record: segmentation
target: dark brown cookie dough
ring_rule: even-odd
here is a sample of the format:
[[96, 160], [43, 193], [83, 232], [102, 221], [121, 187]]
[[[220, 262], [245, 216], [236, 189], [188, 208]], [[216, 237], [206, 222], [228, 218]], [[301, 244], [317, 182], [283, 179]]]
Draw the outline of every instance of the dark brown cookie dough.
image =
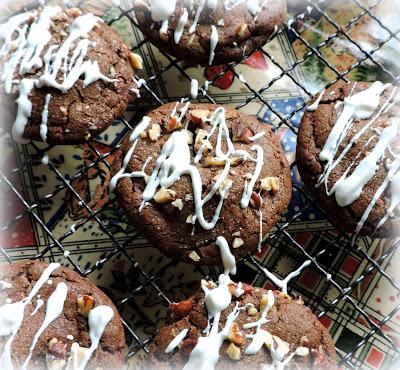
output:
[[[84, 87], [82, 76], [66, 93], [52, 87], [34, 87], [29, 95], [29, 99], [32, 104], [32, 110], [22, 138], [43, 141], [40, 132], [40, 125], [43, 119], [42, 114], [46, 104], [46, 97], [49, 93], [51, 97], [48, 106], [47, 137], [46, 142], [50, 144], [75, 144], [84, 142], [96, 136], [109, 127], [111, 123], [123, 113], [133, 96], [130, 90], [133, 86], [132, 80], [134, 73], [130, 63], [130, 51], [116, 31], [103, 22], [98, 22], [87, 35], [89, 42], [88, 50], [84, 60], [97, 61], [101, 73], [111, 79], [117, 79], [117, 82], [111, 82], [98, 80]], [[83, 13], [77, 9], [70, 9], [62, 12], [53, 17], [50, 28], [51, 40], [41, 53], [41, 60], [52, 45], [62, 45], [70, 33], [70, 26], [77, 17]], [[20, 75], [17, 68], [15, 75], [16, 79], [26, 78], [35, 79], [43, 74], [43, 66], [34, 72]], [[20, 88], [16, 84], [13, 88], [11, 98], [15, 100], [18, 96]], [[69, 56], [70, 58], [78, 41], [74, 41]], [[62, 82], [62, 72], [57, 75], [57, 82]], [[2, 62], [3, 66], [9, 57], [5, 56]]]
[[174, 34], [184, 10], [184, 0], [177, 0], [175, 11], [169, 19], [167, 32], [160, 31], [161, 22], [154, 23], [148, 0], [136, 0], [134, 5], [136, 15], [140, 29], [149, 40], [161, 50], [186, 61], [191, 65], [209, 65], [210, 52], [211, 26], [215, 26], [218, 33], [218, 42], [215, 49], [215, 56], [212, 62], [213, 66], [230, 62], [243, 60], [247, 56], [255, 49], [262, 46], [276, 29], [283, 23], [286, 13], [286, 0], [258, 1], [265, 4], [261, 11], [256, 15], [252, 15], [247, 7], [247, 1], [238, 2], [232, 9], [226, 10], [225, 6], [226, 0], [218, 0], [216, 8], [212, 10], [207, 3], [212, 3], [206, 1], [200, 15], [196, 30], [189, 35], [189, 29], [194, 21], [197, 8], [202, 1], [191, 2], [193, 9], [188, 8], [188, 19], [181, 38], [177, 45], [174, 40]]
[[[142, 178], [122, 178], [118, 181], [115, 191], [122, 207], [134, 225], [150, 242], [154, 246], [171, 258], [197, 264], [221, 264], [220, 251], [215, 242], [219, 236], [225, 237], [234, 256], [238, 258], [243, 257], [247, 252], [255, 250], [259, 244], [260, 221], [260, 210], [255, 203], [243, 209], [240, 203], [247, 174], [255, 171], [255, 162], [245, 161], [231, 167], [228, 177], [233, 183], [227, 199], [225, 199], [219, 219], [214, 228], [206, 230], [197, 222], [192, 236], [193, 225], [187, 221], [195, 212], [191, 176], [185, 175], [170, 188], [175, 194], [174, 199], [182, 202], [181, 210], [170, 201], [163, 204], [158, 203], [153, 199], [139, 212], [142, 201], [142, 193], [146, 185]], [[265, 135], [253, 142], [234, 141], [234, 146], [254, 154], [250, 147], [256, 144], [262, 147], [264, 164], [254, 188], [255, 193], [262, 192], [258, 198], [262, 201], [262, 235], [266, 235], [280, 218], [291, 198], [291, 183], [289, 166], [278, 139], [269, 126], [261, 123], [254, 117], [247, 116], [229, 107], [225, 107], [227, 124], [232, 138], [232, 132], [249, 137], [264, 131]], [[176, 103], [169, 103], [148, 113], [152, 123], [161, 126], [161, 136], [155, 141], [151, 141], [148, 136], [148, 130], [145, 138], [140, 137], [125, 173], [141, 170], [146, 160], [151, 157], [145, 169], [147, 176], [152, 173], [164, 144], [170, 136], [166, 128], [171, 120], [171, 113]], [[213, 149], [208, 153], [204, 154], [197, 168], [199, 169], [203, 186], [203, 199], [209, 192], [217, 177], [225, 166], [208, 164], [208, 160], [214, 156], [217, 138], [217, 129], [210, 139]], [[199, 128], [210, 131], [212, 126], [208, 123], [194, 123], [195, 117], [201, 112], [211, 115], [218, 106], [210, 104], [191, 104], [182, 122], [189, 120], [188, 130], [193, 132], [193, 143], [189, 146], [192, 159], [196, 153], [195, 149], [197, 133]], [[112, 175], [116, 174], [121, 168], [124, 158], [132, 145], [127, 137], [120, 149], [116, 153], [112, 168]], [[205, 219], [212, 220], [220, 197], [217, 192], [203, 208]], [[260, 179], [269, 178], [275, 181], [274, 189], [261, 191]], [[197, 261], [193, 256], [193, 251], [201, 258]], [[240, 240], [235, 239], [241, 239], [243, 243], [236, 248]], [[180, 102], [178, 109], [184, 106]]]
[[[305, 356], [294, 356], [286, 367], [292, 369], [335, 369], [335, 347], [327, 329], [320, 323], [308, 307], [304, 306], [301, 299], [296, 300], [278, 291], [274, 291], [275, 303], [266, 315], [268, 322], [260, 328], [288, 343], [290, 349], [289, 354], [295, 351], [297, 347], [305, 347], [309, 349], [309, 353]], [[181, 369], [187, 362], [191, 352], [197, 342], [197, 338], [204, 336], [203, 330], [207, 327], [207, 311], [204, 301], [204, 292], [199, 292], [188, 300], [170, 305], [168, 322], [155, 337], [150, 349], [150, 353], [143, 365], [142, 369]], [[260, 369], [272, 363], [270, 350], [264, 345], [256, 355], [248, 355], [244, 353], [252, 339], [244, 338], [246, 334], [254, 333], [255, 328], [244, 329], [242, 325], [257, 321], [261, 316], [260, 305], [267, 290], [260, 288], [254, 288], [248, 285], [244, 284], [245, 293], [238, 298], [233, 297], [230, 305], [221, 315], [219, 330], [223, 329], [227, 316], [230, 314], [238, 301], [240, 307], [252, 302], [256, 311], [251, 314], [246, 310], [241, 311], [235, 322], [234, 332], [239, 332], [240, 336], [233, 340], [229, 336], [224, 342], [219, 352], [220, 356], [217, 364], [216, 369]], [[171, 341], [184, 329], [190, 329], [182, 343], [170, 353], [166, 355], [165, 350]], [[226, 352], [232, 342], [240, 351], [240, 359], [232, 360]], [[266, 305], [261, 303], [262, 307]]]
[[[343, 105], [335, 105], [349, 96], [351, 91], [355, 94], [370, 87], [371, 83], [361, 82], [347, 84], [343, 82], [337, 82], [323, 93], [317, 109], [313, 111], [305, 111], [299, 128], [297, 148], [297, 166], [302, 179], [309, 191], [315, 195], [331, 223], [340, 229], [350, 232], [354, 232], [358, 223], [374, 196], [388, 174], [387, 159], [393, 160], [392, 154], [386, 149], [384, 158], [379, 160], [379, 166], [374, 176], [364, 187], [360, 197], [351, 204], [344, 207], [339, 206], [334, 195], [328, 197], [324, 185], [316, 187], [318, 180], [324, 169], [324, 162], [320, 161], [319, 156], [332, 128], [343, 109]], [[397, 104], [391, 104], [388, 110], [381, 113], [368, 130], [364, 132], [330, 175], [328, 182], [329, 190], [349, 167], [354, 160], [356, 167], [376, 145], [378, 139], [374, 138], [368, 145], [368, 141], [375, 133], [375, 129], [381, 130], [391, 124], [391, 119], [399, 116], [399, 108]], [[374, 206], [368, 218], [362, 228], [360, 234], [369, 236], [386, 237], [399, 235], [400, 226], [399, 209], [379, 228], [375, 231], [378, 224], [387, 212], [390, 205], [390, 197], [392, 186], [398, 186], [398, 184], [392, 184], [387, 187]], [[363, 128], [372, 118], [354, 120], [353, 127], [346, 136], [335, 157], [338, 158], [353, 136]], [[393, 92], [393, 85], [384, 90], [380, 97], [379, 105], [374, 114], [379, 111]], [[400, 148], [398, 138], [396, 143], [392, 144], [392, 152], [398, 153]], [[354, 164], [349, 175], [354, 171]], [[313, 102], [318, 98], [314, 97]]]
[[[51, 284], [45, 283], [29, 304], [25, 307], [24, 318], [11, 347], [11, 354], [14, 366], [19, 368], [25, 360], [29, 352], [29, 348], [37, 331], [42, 324], [45, 316], [47, 300], [54, 291], [58, 283], [63, 282], [67, 285], [68, 290], [62, 313], [50, 324], [40, 337], [34, 349], [28, 368], [46, 368], [46, 356], [54, 354], [56, 359], [64, 358], [68, 363], [72, 343], [78, 342], [80, 347], [89, 348], [91, 344], [89, 333], [88, 318], [78, 311], [80, 307], [78, 299], [88, 296], [94, 299], [92, 308], [102, 305], [110, 306], [114, 312], [114, 316], [107, 326], [102, 336], [98, 347], [92, 356], [86, 369], [107, 369], [121, 368], [123, 363], [125, 341], [124, 332], [119, 314], [112, 302], [103, 292], [87, 279], [82, 277], [75, 272], [65, 267], [59, 267], [49, 276]], [[27, 297], [48, 264], [37, 261], [26, 261], [0, 266], [0, 280], [9, 283], [11, 287], [0, 287], [0, 301], [2, 306], [7, 302], [17, 302]], [[44, 302], [43, 306], [33, 315], [32, 314], [40, 297]], [[8, 337], [0, 337], [0, 351], [3, 351], [3, 347]], [[49, 343], [55, 337], [58, 341], [57, 346], [49, 348]], [[90, 307], [89, 301], [86, 307]]]

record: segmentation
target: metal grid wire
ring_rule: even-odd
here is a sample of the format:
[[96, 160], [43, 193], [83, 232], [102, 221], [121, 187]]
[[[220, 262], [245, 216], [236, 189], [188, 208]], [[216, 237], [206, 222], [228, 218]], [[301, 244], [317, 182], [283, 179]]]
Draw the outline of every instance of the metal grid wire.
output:
[[[389, 346], [393, 359], [397, 358], [399, 350], [393, 340], [383, 331], [383, 327], [392, 320], [400, 308], [400, 304], [379, 321], [371, 320], [361, 300], [356, 300], [350, 293], [375, 273], [382, 277], [400, 294], [400, 287], [385, 271], [383, 267], [392, 257], [399, 243], [392, 243], [377, 260], [371, 256], [377, 242], [363, 237], [364, 248], [351, 248], [351, 237], [343, 233], [333, 233], [328, 230], [312, 234], [312, 248], [304, 248], [289, 229], [290, 225], [311, 209], [323, 212], [315, 201], [303, 188], [302, 184], [294, 182], [293, 187], [302, 197], [304, 204], [294, 215], [277, 225], [264, 243], [274, 249], [273, 258], [256, 259], [251, 253], [239, 263], [237, 280], [246, 280], [247, 272], [252, 271], [252, 283], [263, 285], [268, 280], [261, 267], [273, 268], [277, 258], [286, 255], [297, 261], [297, 267], [307, 259], [312, 261], [311, 268], [325, 279], [324, 288], [314, 295], [296, 285], [296, 279], [290, 283], [302, 296], [307, 305], [321, 318], [333, 314], [338, 322], [345, 316], [350, 323], [357, 316], [362, 316], [370, 330], [347, 351], [337, 350], [339, 365], [348, 368], [358, 368], [362, 365], [356, 358], [356, 352], [361, 350], [371, 339], [383, 341]], [[374, 64], [388, 80], [396, 83], [400, 79], [375, 58], [376, 53], [393, 38], [399, 40], [399, 35], [385, 26], [385, 21], [376, 17], [372, 11], [380, 4], [379, 0], [367, 7], [359, 0], [350, 0], [359, 7], [359, 14], [344, 25], [337, 24], [324, 9], [324, 2], [310, 1], [304, 5], [304, 11], [299, 12], [285, 27], [281, 28], [270, 38], [270, 42], [281, 37], [288, 37], [299, 41], [307, 50], [302, 57], [288, 66], [281, 66], [265, 48], [259, 50], [282, 72], [260, 89], [256, 89], [241, 79], [248, 92], [235, 107], [239, 110], [254, 101], [262, 102], [277, 118], [276, 130], [285, 125], [296, 135], [297, 128], [293, 121], [296, 114], [303, 111], [312, 94], [307, 83], [295, 72], [310, 58], [316, 58], [336, 76], [324, 88], [341, 79], [347, 81], [349, 73], [367, 61]], [[119, 207], [114, 198], [98, 209], [93, 209], [72, 185], [74, 181], [84, 176], [92, 169], [98, 169], [100, 164], [110, 168], [109, 158], [120, 146], [120, 142], [115, 144], [105, 153], [100, 153], [94, 145], [89, 143], [92, 161], [67, 178], [51, 160], [48, 166], [60, 182], [52, 192], [31, 202], [16, 185], [16, 180], [25, 171], [32, 171], [32, 165], [50, 150], [53, 146], [41, 147], [32, 142], [30, 150], [15, 146], [15, 152], [22, 150], [26, 156], [19, 156], [19, 164], [14, 168], [0, 171], [1, 186], [10, 188], [24, 208], [24, 212], [0, 226], [3, 233], [28, 213], [35, 228], [40, 228], [48, 240], [48, 245], [37, 254], [36, 258], [50, 257], [55, 252], [63, 254], [66, 250], [66, 239], [76, 231], [70, 229], [60, 236], [54, 235], [43, 220], [42, 207], [61, 192], [66, 191], [75, 198], [88, 215], [79, 221], [75, 229], [83, 228], [90, 222], [97, 223], [105, 238], [112, 242], [114, 248], [87, 269], [81, 267], [78, 261], [71, 255], [64, 257], [82, 276], [89, 276], [117, 255], [124, 255], [139, 272], [138, 283], [117, 305], [121, 313], [126, 305], [133, 305], [145, 321], [153, 321], [146, 315], [145, 308], [136, 305], [135, 298], [145, 290], [153, 290], [166, 306], [171, 299], [161, 286], [162, 271], [147, 272], [127, 249], [137, 234], [128, 232], [124, 237], [117, 237], [106, 227], [107, 217], [103, 214], [106, 207]], [[164, 55], [168, 63], [160, 69], [154, 60], [144, 60], [151, 72], [144, 85], [146, 109], [159, 106], [169, 100], [156, 88], [158, 79], [169, 70], [188, 80], [190, 76], [179, 61], [168, 55]], [[293, 83], [304, 98], [304, 102], [292, 111], [286, 114], [279, 112], [264, 95], [274, 83], [285, 77]], [[387, 32], [388, 37], [371, 50], [366, 50], [349, 36], [349, 31], [362, 17], [369, 17]], [[295, 22], [301, 20], [312, 11], [319, 18], [324, 18], [336, 31], [326, 37], [324, 41], [312, 46], [300, 33], [290, 26]], [[330, 46], [332, 41], [340, 37], [345, 39], [359, 51], [359, 59], [346, 70], [340, 71], [324, 57], [323, 49]], [[363, 262], [363, 269], [351, 283], [343, 283], [332, 261], [336, 258], [342, 258], [351, 251], [352, 255]], [[146, 351], [153, 335], [142, 338], [128, 320], [124, 318], [123, 322], [128, 336], [132, 339], [128, 354], [128, 359], [142, 350]], [[132, 10], [120, 8], [121, 14], [109, 21], [110, 25], [121, 20], [130, 21], [135, 33], [140, 35]], [[134, 116], [129, 120], [122, 117], [118, 122], [129, 132], [135, 125], [145, 110], [138, 105]], [[223, 68], [213, 82], [230, 70], [239, 80], [239, 74], [235, 68], [238, 63], [231, 63]], [[142, 55], [149, 42], [145, 38], [132, 49]], [[199, 271], [213, 279], [218, 276], [219, 269], [212, 268]], [[336, 298], [328, 302], [322, 298], [327, 291], [333, 288], [337, 291]], [[201, 88], [202, 99], [215, 103], [213, 96]], [[4, 257], [11, 263], [13, 258], [1, 247]]]

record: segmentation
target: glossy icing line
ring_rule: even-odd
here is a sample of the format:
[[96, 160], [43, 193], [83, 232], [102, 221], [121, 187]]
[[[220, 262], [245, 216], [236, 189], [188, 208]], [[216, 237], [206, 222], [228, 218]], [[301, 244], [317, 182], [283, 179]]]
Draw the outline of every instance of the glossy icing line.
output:
[[169, 344], [165, 350], [165, 353], [170, 353], [176, 348], [180, 345], [185, 338], [189, 330], [187, 329], [183, 329]]
[[89, 312], [88, 320], [89, 324], [89, 334], [91, 345], [87, 351], [86, 351], [82, 362], [78, 368], [74, 368], [74, 370], [81, 370], [85, 369], [92, 355], [97, 348], [99, 344], [101, 338], [107, 325], [112, 319], [114, 315], [114, 310], [110, 307], [105, 305], [101, 305], [94, 308]]
[[219, 247], [222, 261], [223, 262], [224, 270], [224, 274], [226, 275], [230, 274], [235, 275], [236, 273], [236, 263], [235, 258], [231, 252], [229, 246], [228, 242], [226, 240], [223, 236], [219, 236], [216, 241], [216, 245]]
[[375, 146], [369, 154], [362, 159], [362, 160], [354, 170], [350, 176], [346, 178], [341, 178], [340, 183], [336, 182], [335, 197], [338, 204], [343, 207], [352, 204], [355, 200], [359, 198], [364, 187], [374, 176], [378, 168], [378, 162], [384, 155], [389, 146], [393, 143], [397, 136], [398, 126], [397, 122], [393, 121], [391, 125], [383, 129]]
[[277, 277], [265, 268], [262, 268], [263, 271], [267, 276], [282, 292], [287, 294], [287, 286], [290, 280], [299, 275], [302, 270], [306, 267], [311, 264], [311, 260], [306, 260], [299, 268], [292, 272], [287, 275], [286, 278], [282, 279], [277, 278]]
[[18, 302], [6, 304], [0, 307], [0, 336], [9, 336], [3, 348], [3, 351], [0, 357], [0, 368], [3, 370], [12, 370], [14, 369], [11, 358], [11, 345], [23, 321], [25, 307], [30, 303], [32, 299], [46, 282], [54, 270], [58, 268], [61, 265], [57, 263], [51, 263], [46, 268], [41, 275], [26, 298]]
[[21, 370], [27, 369], [27, 367], [33, 353], [33, 351], [40, 337], [47, 328], [63, 311], [64, 303], [66, 299], [68, 290], [67, 286], [64, 282], [60, 282], [54, 291], [48, 299], [46, 307], [46, 312], [44, 320], [41, 326], [35, 334], [31, 345], [29, 349], [29, 353], [26, 359], [21, 368]]

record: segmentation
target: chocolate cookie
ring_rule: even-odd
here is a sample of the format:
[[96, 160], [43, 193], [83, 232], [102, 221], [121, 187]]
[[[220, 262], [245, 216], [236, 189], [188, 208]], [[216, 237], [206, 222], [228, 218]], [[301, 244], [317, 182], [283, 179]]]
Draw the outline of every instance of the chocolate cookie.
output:
[[255, 49], [262, 46], [283, 22], [286, 14], [286, 0], [258, 1], [204, 0], [197, 1], [173, 0], [169, 2], [161, 1], [136, 0], [134, 4], [135, 12], [139, 27], [146, 37], [161, 50], [186, 61], [191, 65], [217, 65], [242, 60]]
[[133, 77], [133, 69], [130, 63], [130, 51], [116, 31], [107, 25], [99, 18], [90, 13], [84, 14], [78, 9], [70, 9], [63, 11], [60, 7], [46, 6], [42, 9], [29, 11], [12, 17], [4, 24], [0, 25], [2, 46], [0, 54], [2, 87], [12, 100], [16, 99], [18, 110], [12, 130], [14, 139], [25, 143], [27, 139], [42, 141], [52, 144], [70, 144], [81, 143], [102, 132], [117, 118], [123, 113], [132, 97]]
[[327, 329], [320, 323], [308, 307], [304, 306], [301, 299], [296, 300], [278, 291], [269, 291], [243, 284], [238, 288], [237, 284], [231, 283], [228, 287], [232, 295], [229, 305], [225, 303], [219, 319], [210, 313], [213, 299], [222, 305], [224, 292], [212, 293], [223, 288], [224, 281], [216, 288], [215, 284], [202, 281], [202, 286], [206, 293], [200, 292], [188, 300], [170, 304], [168, 324], [159, 331], [150, 347], [150, 352], [143, 365], [143, 369], [181, 369], [186, 365], [185, 369], [264, 369], [273, 364], [273, 368], [308, 369], [335, 369], [335, 347]]
[[14, 263], [0, 268], [0, 349], [1, 353], [0, 368], [4, 369], [17, 368], [42, 369], [62, 369], [66, 367], [72, 369], [99, 369], [122, 368], [123, 362], [125, 341], [123, 328], [119, 314], [112, 302], [105, 294], [87, 279], [70, 270], [55, 263], [49, 264], [36, 261]]
[[400, 161], [399, 156], [400, 149], [398, 116], [400, 111], [398, 104], [398, 88], [391, 85], [378, 82], [372, 84], [363, 82], [350, 83], [338, 82], [315, 98], [304, 114], [299, 128], [297, 150], [297, 164], [301, 177], [309, 191], [315, 194], [330, 221], [339, 228], [352, 233], [373, 236], [386, 237], [400, 235], [399, 202]]
[[170, 103], [152, 111], [142, 120], [115, 155], [112, 170], [111, 188], [115, 190], [121, 205], [135, 227], [157, 248], [171, 258], [199, 264], [220, 264], [224, 260], [240, 257], [260, 246], [262, 238], [279, 219], [289, 203], [291, 195], [291, 183], [289, 166], [278, 139], [269, 126], [261, 123], [254, 117], [247, 116], [231, 108], [208, 104]]

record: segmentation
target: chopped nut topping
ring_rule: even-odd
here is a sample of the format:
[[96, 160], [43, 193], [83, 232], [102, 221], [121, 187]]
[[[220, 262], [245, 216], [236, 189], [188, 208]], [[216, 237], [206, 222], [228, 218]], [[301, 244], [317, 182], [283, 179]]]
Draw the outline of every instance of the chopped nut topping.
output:
[[185, 201], [189, 201], [193, 200], [193, 194], [186, 194], [185, 197]]
[[240, 230], [235, 232], [231, 235], [233, 236], [238, 237], [241, 235], [241, 231]]
[[208, 110], [199, 109], [197, 110], [191, 110], [189, 113], [190, 120], [195, 123], [199, 125], [201, 125], [205, 123], [210, 113], [210, 111]]
[[251, 180], [252, 176], [252, 173], [248, 172], [244, 175], [243, 174], [243, 178], [249, 180]]
[[241, 38], [248, 38], [251, 34], [248, 28], [247, 24], [241, 24], [236, 30], [237, 35]]
[[65, 10], [65, 12], [68, 16], [75, 17], [81, 16], [83, 14], [81, 10], [78, 8], [73, 7], [75, 8], [70, 8]]
[[230, 179], [229, 178], [225, 178], [221, 183], [218, 190], [221, 197], [225, 199], [228, 197], [229, 193], [229, 191], [233, 183], [234, 182]]
[[143, 69], [143, 62], [141, 56], [135, 53], [131, 52], [129, 56], [131, 66], [135, 69]]
[[225, 166], [225, 160], [214, 158], [216, 157], [206, 157], [205, 160], [205, 165], [206, 167], [219, 166]]
[[253, 135], [253, 133], [248, 127], [241, 123], [238, 123], [232, 127], [232, 131], [233, 141], [238, 142], [250, 143], [251, 141], [250, 139]]
[[276, 192], [279, 190], [279, 178], [277, 177], [267, 177], [260, 180], [260, 186], [261, 190], [263, 190], [269, 192], [269, 191]]
[[268, 298], [267, 294], [262, 294], [260, 301], [260, 311], [263, 312], [266, 307], [268, 303]]
[[193, 214], [189, 214], [186, 219], [186, 223], [193, 224]]
[[182, 128], [182, 124], [176, 116], [171, 116], [173, 117], [169, 117], [168, 121], [165, 126], [165, 128], [167, 132], [171, 132], [176, 130]]
[[237, 323], [233, 323], [228, 333], [227, 338], [227, 339], [233, 343], [241, 345], [244, 343], [244, 338], [242, 333], [241, 332]]
[[177, 199], [170, 204], [177, 208], [181, 211], [183, 208], [183, 203], [182, 199]]
[[239, 347], [238, 347], [233, 343], [231, 343], [227, 349], [227, 351], [226, 352], [230, 359], [236, 361], [240, 360], [241, 356], [241, 352]]
[[193, 261], [198, 262], [200, 260], [200, 256], [194, 251], [192, 251], [189, 255], [189, 256]]
[[148, 135], [151, 141], [157, 141], [159, 138], [161, 134], [161, 126], [158, 124], [152, 124], [151, 128], [148, 131]]
[[251, 195], [250, 203], [253, 208], [257, 209], [261, 209], [263, 205], [263, 201], [261, 197], [257, 192], [253, 191]]
[[307, 356], [309, 353], [309, 349], [306, 347], [298, 347], [295, 352], [296, 352], [296, 355], [303, 356]]
[[231, 166], [234, 167], [238, 166], [239, 164], [243, 162], [243, 158], [237, 157], [232, 157], [231, 160]]
[[61, 106], [59, 107], [61, 108], [59, 108], [61, 112], [65, 115], [67, 115], [68, 111], [67, 107]]
[[238, 248], [244, 244], [244, 242], [242, 238], [235, 238], [232, 245], [233, 248]]
[[46, 354], [46, 366], [48, 370], [62, 370], [66, 364], [66, 351], [67, 345], [61, 342], [56, 338], [52, 338], [48, 343], [48, 348]]
[[91, 309], [93, 308], [94, 304], [94, 298], [91, 296], [87, 294], [84, 295], [77, 298], [78, 310], [79, 313], [86, 317], [88, 317], [88, 315]]
[[212, 145], [209, 140], [206, 139], [206, 138], [208, 134], [207, 130], [199, 129], [196, 135], [194, 148], [195, 152], [198, 152], [203, 145], [203, 153], [205, 153], [212, 150]]
[[187, 316], [192, 309], [193, 305], [192, 301], [188, 300], [186, 300], [176, 303], [171, 303], [169, 307], [172, 322], [173, 321], [177, 321]]
[[156, 192], [153, 198], [156, 202], [160, 204], [164, 204], [170, 202], [172, 202], [175, 198], [176, 192], [170, 189], [162, 188], [160, 190]]
[[142, 139], [145, 139], [147, 136], [147, 132], [146, 131], [142, 131], [139, 135]]
[[253, 316], [257, 314], [258, 310], [254, 307], [248, 307], [247, 312], [250, 316]]

